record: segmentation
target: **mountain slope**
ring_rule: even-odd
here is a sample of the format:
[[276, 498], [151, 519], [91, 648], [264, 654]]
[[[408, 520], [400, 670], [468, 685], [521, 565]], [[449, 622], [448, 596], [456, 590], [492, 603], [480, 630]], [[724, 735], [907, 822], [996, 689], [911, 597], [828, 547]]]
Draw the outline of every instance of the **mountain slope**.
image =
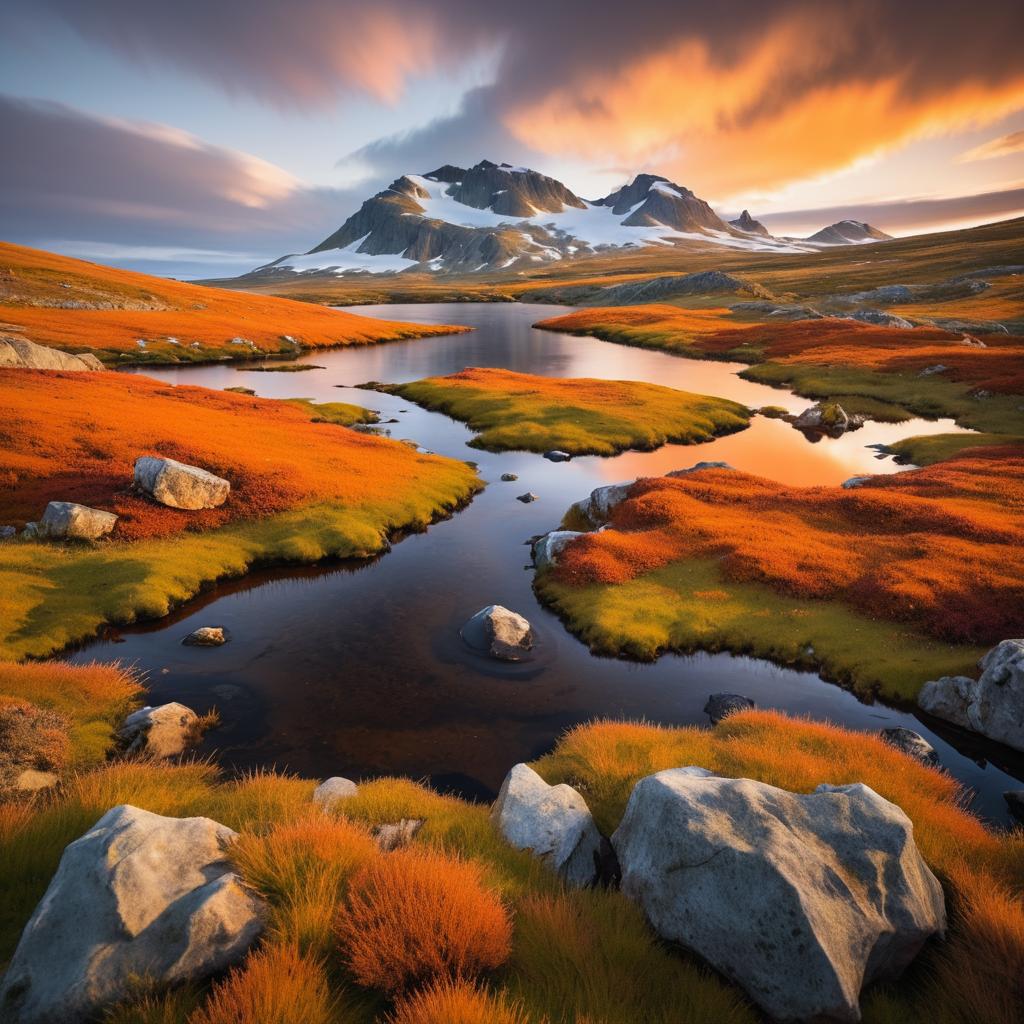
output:
[[762, 223], [751, 216], [748, 210], [744, 209], [739, 218], [729, 221], [730, 225], [740, 231], [750, 234], [755, 234], [770, 238], [773, 237], [768, 230]]
[[867, 223], [853, 220], [844, 220], [825, 227], [807, 239], [806, 242], [833, 245], [846, 245], [891, 240], [892, 237]]

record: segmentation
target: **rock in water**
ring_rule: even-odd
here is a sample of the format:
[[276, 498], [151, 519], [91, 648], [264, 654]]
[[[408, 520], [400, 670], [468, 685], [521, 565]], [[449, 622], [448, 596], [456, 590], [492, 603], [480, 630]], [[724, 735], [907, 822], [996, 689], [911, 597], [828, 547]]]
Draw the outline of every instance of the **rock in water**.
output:
[[564, 877], [569, 884], [582, 887], [593, 883], [597, 875], [602, 852], [600, 835], [585, 801], [576, 790], [565, 784], [551, 786], [526, 764], [520, 763], [513, 767], [505, 779], [491, 813], [492, 821], [507, 841], [516, 848], [530, 850]]
[[145, 456], [137, 459], [134, 468], [134, 485], [154, 500], [169, 507], [191, 510], [207, 509], [218, 507], [226, 501], [230, 491], [230, 483], [226, 480], [200, 468], [184, 464], [173, 459]]
[[576, 538], [587, 535], [581, 531], [565, 531], [553, 531], [537, 539], [532, 546], [532, 553], [534, 564], [537, 569], [556, 565], [559, 553]]
[[518, 475], [514, 473], [503, 473], [500, 478], [502, 482], [513, 482], [518, 480]]
[[918, 704], [925, 711], [1024, 752], [1024, 639], [1008, 639], [993, 648], [980, 660], [981, 676], [977, 681], [967, 677], [944, 677], [924, 684], [918, 696]]
[[148, 706], [132, 713], [125, 719], [118, 733], [119, 737], [129, 754], [142, 754], [157, 758], [169, 758], [183, 753], [193, 742], [196, 737], [199, 718], [193, 710], [177, 702], [173, 702], [154, 707]]
[[924, 737], [912, 730], [901, 727], [894, 727], [880, 730], [879, 735], [883, 741], [910, 756], [929, 766], [938, 767], [940, 763], [938, 753]]
[[532, 503], [539, 500], [539, 496], [531, 492], [527, 492], [517, 497], [517, 500], [525, 504]]
[[0, 367], [70, 371], [99, 371], [104, 369], [103, 364], [91, 353], [73, 354], [57, 349], [37, 344], [21, 337], [3, 333], [0, 337]]
[[572, 458], [571, 454], [560, 450], [552, 450], [545, 453], [543, 457], [548, 460], [554, 462], [563, 462], [568, 461]]
[[515, 661], [525, 657], [533, 646], [533, 633], [529, 622], [523, 617], [499, 605], [491, 605], [482, 609], [471, 618], [461, 630], [462, 637], [471, 647], [488, 652], [491, 656], [502, 660]]
[[945, 932], [943, 891], [914, 845], [912, 824], [903, 811], [863, 785], [821, 786], [811, 795], [794, 794], [753, 780], [712, 777], [674, 768], [643, 779], [636, 785], [612, 842], [621, 864], [623, 892], [638, 901], [661, 937], [683, 944], [742, 987], [770, 1017], [781, 1020], [821, 1019], [858, 1022], [861, 987], [874, 980], [899, 976], [930, 936]]
[[43, 538], [54, 539], [97, 540], [111, 533], [118, 519], [117, 515], [72, 502], [51, 501], [47, 505], [43, 515], [37, 525], [36, 536]]
[[9, 1024], [83, 1024], [109, 1003], [137, 993], [140, 980], [162, 987], [212, 975], [239, 961], [263, 930], [264, 903], [232, 870], [224, 850], [237, 834], [219, 823], [203, 817], [180, 819], [160, 816], [129, 805], [120, 805], [107, 812], [87, 834], [67, 846], [51, 883], [24, 930], [0, 989], [0, 1018]]
[[738, 711], [755, 709], [756, 705], [752, 699], [740, 694], [728, 693], [716, 693], [710, 695], [703, 709], [710, 718], [712, 725], [716, 725], [730, 715]]
[[226, 643], [228, 639], [226, 630], [222, 627], [205, 626], [197, 628], [183, 639], [182, 643], [191, 646], [220, 646]]
[[344, 777], [330, 777], [316, 787], [312, 797], [313, 802], [328, 810], [337, 802], [357, 794], [358, 790], [356, 783]]

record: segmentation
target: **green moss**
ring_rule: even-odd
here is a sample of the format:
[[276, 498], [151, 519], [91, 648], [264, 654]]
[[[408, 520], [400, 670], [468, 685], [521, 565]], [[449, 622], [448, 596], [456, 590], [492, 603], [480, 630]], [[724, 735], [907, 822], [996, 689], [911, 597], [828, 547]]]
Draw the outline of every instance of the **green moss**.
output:
[[377, 412], [355, 404], [338, 402], [322, 403], [317, 403], [307, 398], [293, 398], [286, 401], [301, 408], [308, 409], [311, 414], [311, 421], [315, 423], [331, 423], [346, 427], [356, 424], [373, 424], [379, 422], [379, 416]]
[[642, 382], [554, 379], [496, 370], [468, 370], [450, 377], [432, 378], [383, 388], [387, 391], [464, 422], [479, 435], [469, 444], [488, 451], [522, 450], [540, 452], [558, 448], [572, 454], [612, 455], [629, 449], [651, 450], [667, 443], [699, 443], [746, 428], [752, 413], [746, 407], [725, 399], [689, 393]]
[[887, 451], [894, 455], [898, 460], [920, 466], [927, 466], [953, 457], [964, 450], [974, 448], [1007, 445], [1024, 445], [1024, 436], [1017, 436], [997, 434], [957, 433], [910, 437], [893, 443], [887, 446]]
[[915, 632], [907, 625], [869, 618], [835, 602], [781, 596], [766, 586], [724, 581], [713, 559], [681, 561], [621, 584], [572, 586], [557, 582], [549, 573], [539, 573], [535, 583], [538, 594], [564, 618], [569, 628], [598, 654], [650, 660], [667, 651], [722, 650], [753, 655], [798, 668], [815, 669], [863, 694], [877, 693], [891, 699], [912, 701], [923, 683], [942, 675], [972, 674], [984, 648], [948, 645]]

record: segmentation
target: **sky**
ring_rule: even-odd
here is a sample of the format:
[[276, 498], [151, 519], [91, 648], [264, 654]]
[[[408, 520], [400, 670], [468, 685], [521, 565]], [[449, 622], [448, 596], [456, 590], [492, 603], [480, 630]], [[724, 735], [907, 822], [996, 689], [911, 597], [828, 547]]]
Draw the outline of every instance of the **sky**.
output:
[[865, 219], [898, 236], [1024, 215], [1024, 3], [980, 0], [969, 7], [946, 0], [631, 0], [525, 0], [493, 6], [476, 0], [87, 0], [1, 0], [0, 13], [0, 238], [106, 263], [181, 277], [229, 276], [319, 243], [367, 198], [403, 173], [423, 173], [445, 163], [467, 166], [483, 158], [529, 166], [559, 179], [584, 198], [603, 196], [639, 172], [655, 172], [690, 188], [728, 218], [747, 208], [776, 234], [806, 235], [839, 218]]

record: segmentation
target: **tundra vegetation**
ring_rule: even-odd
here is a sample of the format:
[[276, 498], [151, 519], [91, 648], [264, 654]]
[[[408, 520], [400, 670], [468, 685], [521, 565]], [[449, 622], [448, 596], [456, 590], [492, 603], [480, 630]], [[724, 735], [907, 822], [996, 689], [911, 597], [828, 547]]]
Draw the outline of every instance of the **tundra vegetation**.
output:
[[695, 394], [643, 382], [543, 377], [501, 369], [468, 368], [454, 374], [394, 385], [376, 385], [379, 389], [400, 396], [464, 422], [478, 434], [469, 445], [489, 451], [523, 450], [542, 453], [556, 448], [573, 455], [611, 455], [629, 449], [651, 450], [667, 443], [695, 444], [746, 428], [752, 412], [731, 400]]

